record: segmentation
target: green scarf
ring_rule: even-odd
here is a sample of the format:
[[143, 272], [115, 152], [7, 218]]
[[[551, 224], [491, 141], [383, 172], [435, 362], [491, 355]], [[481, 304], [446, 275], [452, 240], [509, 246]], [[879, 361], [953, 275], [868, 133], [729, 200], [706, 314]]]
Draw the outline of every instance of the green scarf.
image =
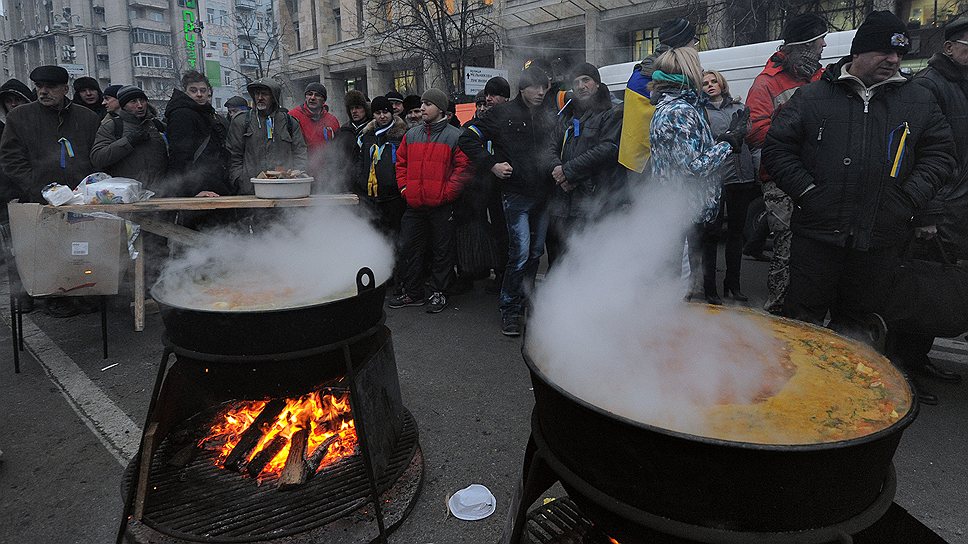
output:
[[690, 86], [686, 76], [682, 74], [668, 74], [660, 70], [655, 70], [652, 75], [652, 79], [655, 81], [675, 83], [685, 86]]

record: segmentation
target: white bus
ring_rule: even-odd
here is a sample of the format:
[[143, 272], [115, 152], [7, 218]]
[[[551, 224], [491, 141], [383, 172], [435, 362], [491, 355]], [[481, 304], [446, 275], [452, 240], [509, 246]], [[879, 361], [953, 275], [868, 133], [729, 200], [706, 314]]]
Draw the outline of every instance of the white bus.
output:
[[[763, 69], [768, 59], [782, 44], [781, 40], [772, 41], [699, 52], [699, 57], [704, 69], [720, 71], [729, 83], [731, 96], [744, 101], [754, 79]], [[603, 66], [599, 70], [602, 79], [614, 96], [622, 98], [628, 80], [637, 61]], [[849, 54], [851, 42], [857, 30], [829, 33], [825, 38], [827, 45], [824, 49], [820, 63], [825, 66]]]

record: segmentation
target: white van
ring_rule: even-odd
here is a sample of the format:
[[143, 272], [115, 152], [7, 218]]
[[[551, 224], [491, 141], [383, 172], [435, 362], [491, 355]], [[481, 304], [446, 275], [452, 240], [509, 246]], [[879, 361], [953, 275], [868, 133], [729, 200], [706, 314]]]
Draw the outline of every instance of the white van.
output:
[[[699, 52], [700, 61], [704, 69], [720, 71], [728, 82], [731, 96], [744, 100], [755, 78], [764, 68], [768, 59], [782, 44], [780, 40]], [[634, 66], [638, 61], [603, 66], [599, 70], [602, 79], [614, 96], [621, 99]], [[829, 33], [825, 38], [827, 45], [824, 49], [820, 63], [825, 66], [849, 54], [851, 42], [857, 30]]]

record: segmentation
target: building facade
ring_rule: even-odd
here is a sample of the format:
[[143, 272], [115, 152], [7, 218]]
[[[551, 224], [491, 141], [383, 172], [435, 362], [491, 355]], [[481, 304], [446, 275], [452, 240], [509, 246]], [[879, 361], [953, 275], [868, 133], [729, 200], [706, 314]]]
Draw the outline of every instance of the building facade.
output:
[[162, 109], [176, 87], [181, 73], [194, 68], [206, 74], [213, 86], [213, 103], [218, 109], [231, 96], [244, 93], [245, 83], [256, 77], [247, 49], [258, 43], [262, 21], [273, 20], [270, 0], [3, 0], [4, 15], [0, 35], [0, 59], [5, 79], [14, 77], [27, 83], [30, 70], [39, 65], [54, 64], [66, 67], [73, 78], [87, 76], [96, 78], [103, 88], [111, 84], [134, 84], [144, 89], [155, 107]]

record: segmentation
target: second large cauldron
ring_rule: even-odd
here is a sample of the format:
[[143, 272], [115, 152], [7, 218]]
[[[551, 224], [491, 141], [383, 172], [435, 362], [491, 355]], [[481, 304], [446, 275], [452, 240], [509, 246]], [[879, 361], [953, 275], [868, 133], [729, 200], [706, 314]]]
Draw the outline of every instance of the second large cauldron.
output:
[[163, 288], [154, 287], [151, 294], [158, 303], [169, 341], [181, 349], [204, 354], [218, 354], [222, 356], [252, 356], [293, 353], [347, 340], [375, 326], [382, 318], [386, 284], [376, 285], [374, 274], [369, 268], [361, 268], [356, 277], [357, 295], [320, 304], [279, 309], [250, 311], [225, 311], [189, 308], [166, 302]]
[[706, 438], [674, 431], [628, 419], [584, 401], [551, 381], [530, 358], [526, 345], [522, 351], [531, 374], [536, 404], [532, 420], [533, 434], [540, 448], [560, 465], [557, 469], [568, 492], [579, 502], [587, 502], [587, 513], [602, 512], [594, 521], [617, 537], [637, 522], [631, 518], [658, 520], [666, 524], [694, 526], [727, 533], [791, 533], [845, 524], [860, 530], [878, 518], [870, 512], [889, 505], [894, 493], [892, 459], [904, 429], [917, 417], [918, 403], [890, 427], [853, 440], [806, 445], [766, 445]]

